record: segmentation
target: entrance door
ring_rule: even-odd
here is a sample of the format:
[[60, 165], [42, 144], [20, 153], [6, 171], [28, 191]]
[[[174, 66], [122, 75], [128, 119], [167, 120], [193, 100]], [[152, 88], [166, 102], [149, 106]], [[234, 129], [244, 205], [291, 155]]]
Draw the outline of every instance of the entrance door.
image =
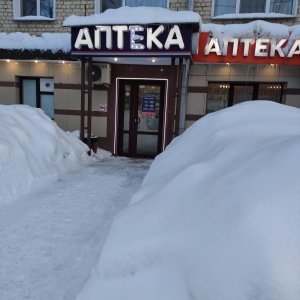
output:
[[118, 97], [119, 103], [118, 152], [119, 155], [129, 156], [150, 157], [154, 157], [162, 151], [162, 138], [163, 116], [163, 110], [165, 90], [165, 81], [131, 80], [120, 80], [119, 85], [119, 93]]

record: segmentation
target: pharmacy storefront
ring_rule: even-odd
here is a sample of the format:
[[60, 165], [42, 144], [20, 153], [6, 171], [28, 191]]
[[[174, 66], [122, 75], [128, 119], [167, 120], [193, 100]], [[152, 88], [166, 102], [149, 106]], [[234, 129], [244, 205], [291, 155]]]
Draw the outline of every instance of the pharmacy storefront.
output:
[[203, 24], [199, 40], [199, 52], [193, 56], [193, 65], [190, 70], [186, 119], [186, 127], [206, 114], [246, 101], [259, 100], [269, 100], [300, 108], [300, 41], [299, 36], [300, 30], [299, 26], [288, 27], [288, 26], [261, 21], [255, 21], [247, 24], [225, 25]]
[[[183, 76], [186, 66], [189, 62], [192, 54], [197, 52], [200, 18], [198, 14], [191, 12], [175, 12], [159, 8], [154, 9], [158, 11], [153, 14], [154, 8], [130, 8], [126, 7], [89, 17], [71, 16], [64, 22], [64, 26], [71, 26], [71, 54], [81, 62], [81, 127], [82, 138], [86, 137], [88, 144], [92, 143], [96, 119], [101, 117], [106, 129], [105, 136], [97, 137], [99, 147], [110, 150], [113, 154], [136, 157], [153, 157], [162, 152], [179, 131], [180, 110]], [[102, 90], [101, 96], [97, 95], [96, 90]]]

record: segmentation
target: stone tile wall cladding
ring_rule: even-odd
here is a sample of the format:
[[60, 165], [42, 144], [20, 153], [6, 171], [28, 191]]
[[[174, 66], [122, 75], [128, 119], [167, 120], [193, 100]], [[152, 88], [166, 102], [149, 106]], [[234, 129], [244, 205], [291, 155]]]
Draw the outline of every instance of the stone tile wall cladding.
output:
[[[8, 33], [13, 32], [26, 32], [30, 34], [40, 35], [44, 32], [70, 32], [70, 28], [61, 26], [66, 17], [74, 14], [81, 16], [94, 14], [94, 0], [86, 0], [62, 1], [56, 0], [56, 17], [54, 21], [13, 21], [13, 0], [9, 1], [2, 1], [0, 3], [0, 32], [4, 32]], [[193, 6], [193, 10], [201, 15], [203, 23], [231, 24], [236, 23], [246, 23], [252, 21], [251, 19], [225, 20], [211, 20], [211, 13], [213, 0], [194, 0]], [[300, 24], [300, 0], [298, 4], [297, 15], [295, 18], [283, 19], [268, 19], [267, 21], [289, 25]], [[169, 0], [169, 8], [172, 10], [187, 10], [188, 4], [188, 0]]]

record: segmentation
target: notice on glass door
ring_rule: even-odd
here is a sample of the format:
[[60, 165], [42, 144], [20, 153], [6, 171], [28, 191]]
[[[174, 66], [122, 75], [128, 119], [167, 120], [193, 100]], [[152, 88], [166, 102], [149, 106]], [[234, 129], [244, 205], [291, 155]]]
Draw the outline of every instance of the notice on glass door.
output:
[[146, 93], [142, 95], [142, 115], [156, 115], [156, 98], [155, 94], [151, 93]]

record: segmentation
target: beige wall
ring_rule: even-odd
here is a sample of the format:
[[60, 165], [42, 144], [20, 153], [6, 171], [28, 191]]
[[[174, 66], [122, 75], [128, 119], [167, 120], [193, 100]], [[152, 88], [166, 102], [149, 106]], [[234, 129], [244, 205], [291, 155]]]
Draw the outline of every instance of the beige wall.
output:
[[[18, 86], [19, 76], [34, 77], [54, 77], [54, 84], [70, 84], [73, 86], [80, 83], [80, 63], [67, 63], [63, 64], [59, 62], [37, 62], [39, 63], [30, 62], [10, 61], [12, 62], [1, 61], [0, 64], [0, 104], [20, 104], [20, 95]], [[62, 110], [66, 112], [71, 111], [75, 111], [80, 112], [81, 106], [81, 94], [80, 87], [78, 85], [74, 88], [55, 88], [54, 93], [54, 106], [55, 110]], [[74, 115], [70, 112], [70, 114], [55, 114], [54, 120], [64, 131], [72, 131], [80, 129], [80, 118], [78, 115]], [[107, 117], [92, 117], [92, 132], [99, 137], [106, 137], [107, 133]], [[107, 104], [107, 91], [94, 90], [93, 93], [92, 111], [99, 112], [99, 104]]]
[[[287, 82], [287, 94], [285, 97], [285, 104], [299, 108], [300, 108], [300, 94], [298, 95], [289, 94], [289, 89], [298, 89], [300, 92], [300, 66], [281, 66], [273, 67], [262, 65], [263, 66], [232, 65], [228, 66], [225, 64], [195, 64], [190, 67], [189, 82], [189, 87], [207, 87], [209, 81], [220, 81], [231, 82], [235, 81], [254, 82], [270, 82], [274, 83], [281, 82]], [[206, 93], [196, 92], [189, 92], [187, 99], [186, 114], [197, 115], [201, 116], [205, 114], [206, 106]], [[186, 121], [186, 128], [190, 126], [194, 121]]]

